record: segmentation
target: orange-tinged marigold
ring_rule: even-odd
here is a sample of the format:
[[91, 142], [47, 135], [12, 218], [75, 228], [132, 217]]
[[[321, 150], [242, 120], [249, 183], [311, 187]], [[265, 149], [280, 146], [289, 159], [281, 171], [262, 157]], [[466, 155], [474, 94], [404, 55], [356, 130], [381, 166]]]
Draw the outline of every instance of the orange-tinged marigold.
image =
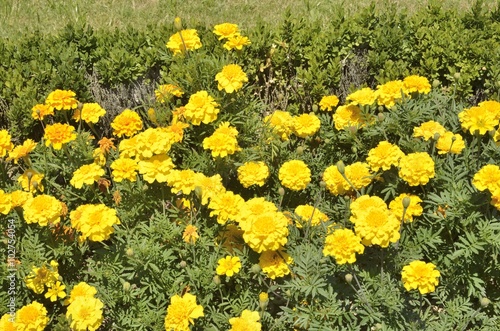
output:
[[170, 303], [168, 307], [164, 325], [166, 331], [190, 331], [190, 325], [194, 325], [194, 319], [196, 319], [204, 316], [202, 305], [197, 305], [196, 300], [196, 296], [186, 292], [183, 296], [175, 295], [171, 298]]
[[77, 135], [73, 126], [66, 124], [57, 123], [46, 126], [44, 135], [45, 143], [47, 147], [51, 145], [56, 150], [60, 150], [64, 144], [68, 143], [76, 139]]
[[433, 160], [429, 154], [425, 152], [415, 152], [402, 157], [399, 163], [399, 176], [404, 180], [411, 186], [424, 185], [428, 183], [430, 179], [435, 177], [435, 165]]
[[231, 64], [224, 66], [221, 72], [217, 73], [215, 79], [218, 83], [218, 87], [219, 91], [224, 89], [226, 93], [232, 93], [239, 90], [243, 87], [243, 83], [248, 82], [248, 77], [242, 69], [238, 64]]
[[421, 294], [425, 294], [430, 293], [435, 291], [435, 288], [439, 283], [440, 272], [436, 268], [436, 266], [432, 263], [427, 263], [423, 261], [416, 260], [403, 267], [402, 274], [402, 279], [404, 286], [407, 291], [411, 291], [413, 289], [418, 289]]
[[330, 234], [326, 237], [324, 246], [323, 251], [323, 256], [331, 256], [335, 258], [337, 264], [354, 263], [356, 260], [356, 253], [361, 254], [364, 252], [364, 247], [361, 243], [361, 238], [355, 234], [352, 230], [348, 229], [336, 229]]
[[32, 118], [36, 120], [43, 120], [46, 116], [53, 115], [54, 115], [54, 107], [49, 106], [45, 104], [36, 104], [32, 109]]
[[113, 135], [120, 137], [124, 136], [131, 137], [143, 128], [143, 123], [138, 113], [130, 109], [125, 109], [124, 111], [115, 117], [111, 124], [113, 131]]
[[278, 175], [279, 175], [279, 179], [282, 185], [287, 188], [294, 191], [299, 191], [305, 189], [311, 180], [311, 172], [309, 168], [306, 163], [300, 160], [292, 160], [286, 162], [280, 167]]
[[17, 164], [19, 159], [26, 158], [28, 157], [29, 153], [30, 153], [36, 148], [37, 144], [36, 142], [31, 139], [28, 139], [24, 141], [22, 145], [15, 146], [9, 153], [8, 161], [9, 160], [14, 160], [14, 163]]

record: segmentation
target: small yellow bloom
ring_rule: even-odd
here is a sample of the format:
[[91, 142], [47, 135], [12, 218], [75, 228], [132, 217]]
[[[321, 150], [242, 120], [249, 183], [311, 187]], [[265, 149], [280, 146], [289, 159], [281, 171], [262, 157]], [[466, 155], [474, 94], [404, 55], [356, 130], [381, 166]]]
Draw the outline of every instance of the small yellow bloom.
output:
[[239, 272], [241, 268], [241, 261], [239, 257], [235, 256], [226, 256], [225, 258], [221, 258], [218, 262], [218, 267], [217, 265], [216, 271], [218, 275], [225, 275], [228, 277], [230, 277]]
[[405, 289], [409, 291], [413, 289], [418, 289], [421, 294], [425, 294], [429, 293], [434, 292], [435, 288], [439, 283], [440, 272], [436, 270], [436, 266], [432, 263], [427, 263], [423, 261], [415, 260], [408, 265], [404, 266], [402, 272], [402, 280], [404, 284]]

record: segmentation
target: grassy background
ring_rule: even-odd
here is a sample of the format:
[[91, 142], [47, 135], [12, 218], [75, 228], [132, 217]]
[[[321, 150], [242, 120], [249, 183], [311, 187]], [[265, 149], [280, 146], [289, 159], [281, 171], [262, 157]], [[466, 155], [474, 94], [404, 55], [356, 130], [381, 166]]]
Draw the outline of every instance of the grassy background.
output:
[[[223, 22], [236, 22], [243, 28], [252, 26], [260, 20], [270, 25], [277, 24], [281, 19], [285, 11], [288, 7], [293, 15], [314, 20], [318, 19], [326, 23], [334, 12], [344, 10], [347, 17], [353, 12], [370, 4], [371, 0], [344, 1], [340, 0], [230, 0], [223, 1], [219, 0], [0, 0], [0, 37], [5, 38], [14, 38], [20, 34], [38, 31], [51, 34], [58, 32], [60, 28], [70, 23], [86, 23], [97, 29], [122, 29], [130, 25], [140, 29], [145, 28], [149, 25], [164, 24], [173, 21], [175, 16], [180, 16], [184, 21], [186, 26], [193, 25], [200, 23], [210, 26]], [[395, 5], [395, 9], [406, 9], [410, 14], [432, 2], [441, 3], [445, 9], [455, 8], [461, 10], [467, 10], [475, 2], [467, 0], [437, 0], [431, 1], [395, 0], [376, 1], [378, 10], [384, 10], [390, 5]], [[496, 4], [496, 0], [484, 0], [486, 7]]]

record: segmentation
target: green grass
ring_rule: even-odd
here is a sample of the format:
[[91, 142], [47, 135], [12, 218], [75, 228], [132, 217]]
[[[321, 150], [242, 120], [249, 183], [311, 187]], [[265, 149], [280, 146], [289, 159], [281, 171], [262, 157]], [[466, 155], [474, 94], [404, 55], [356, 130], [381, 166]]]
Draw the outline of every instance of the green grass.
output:
[[[219, 1], [212, 0], [0, 0], [0, 37], [5, 38], [14, 38], [22, 34], [37, 31], [51, 34], [56, 33], [63, 27], [69, 23], [86, 23], [96, 29], [121, 29], [130, 25], [140, 29], [146, 28], [150, 25], [163, 24], [172, 22], [175, 16], [180, 16], [184, 21], [186, 25], [203, 24], [210, 26], [223, 22], [236, 22], [243, 28], [253, 26], [257, 21], [261, 20], [267, 24], [274, 25], [281, 21], [286, 8], [282, 5], [287, 5], [294, 16], [310, 19], [318, 19], [328, 23], [329, 18], [342, 8], [347, 16], [359, 9], [370, 5], [370, 0], [347, 1], [337, 0], [234, 0]], [[396, 0], [377, 1], [377, 9], [382, 10], [387, 8], [388, 4], [392, 4], [401, 9], [407, 9], [410, 14], [416, 10], [423, 8], [431, 1]], [[467, 11], [472, 5], [473, 1], [463, 0], [435, 0], [434, 3], [441, 3], [445, 9], [456, 8]], [[491, 6], [497, 1], [491, 0], [484, 0], [486, 8]]]

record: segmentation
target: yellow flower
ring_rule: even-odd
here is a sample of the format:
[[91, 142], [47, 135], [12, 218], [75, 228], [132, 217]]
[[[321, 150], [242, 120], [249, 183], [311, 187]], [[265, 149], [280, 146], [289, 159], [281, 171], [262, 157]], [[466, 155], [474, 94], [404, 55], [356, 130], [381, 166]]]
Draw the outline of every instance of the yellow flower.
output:
[[400, 237], [399, 228], [400, 230], [400, 222], [392, 212], [388, 210], [384, 203], [384, 207], [373, 206], [375, 207], [370, 207], [363, 211], [356, 210], [356, 213], [353, 213], [350, 219], [354, 226], [355, 233], [362, 238], [362, 242], [365, 246], [374, 245], [378, 245], [383, 248], [388, 247], [389, 243], [398, 241]]
[[423, 261], [416, 260], [403, 267], [402, 274], [402, 280], [404, 284], [405, 289], [409, 291], [413, 289], [418, 289], [421, 294], [425, 294], [429, 293], [434, 292], [435, 288], [439, 283], [440, 272], [437, 270], [435, 265], [431, 263], [426, 263]]
[[200, 39], [197, 33], [197, 30], [193, 29], [186, 29], [178, 32], [170, 37], [168, 42], [167, 42], [166, 46], [169, 50], [173, 52], [174, 55], [183, 54], [189, 50], [195, 50], [201, 48], [202, 44]]
[[37, 145], [38, 144], [31, 139], [26, 139], [23, 144], [15, 147], [9, 152], [9, 155], [8, 160], [14, 160], [14, 163], [17, 164], [19, 159], [24, 158], [26, 158], [29, 154], [29, 153], [33, 151]]
[[215, 121], [220, 110], [218, 109], [219, 105], [215, 101], [208, 93], [207, 91], [202, 90], [190, 96], [188, 102], [185, 106], [183, 116], [194, 125], [199, 125], [202, 123], [207, 124]]
[[18, 207], [22, 207], [27, 200], [33, 197], [31, 193], [19, 190], [18, 190], [11, 192], [10, 196], [11, 198], [12, 206], [13, 208]]
[[459, 154], [465, 149], [465, 144], [463, 139], [460, 134], [454, 134], [451, 132], [446, 132], [440, 136], [436, 144], [436, 148], [438, 149], [438, 154], [444, 154], [448, 153]]
[[54, 107], [49, 106], [44, 104], [36, 104], [32, 109], [32, 118], [36, 120], [43, 120], [46, 116], [50, 115], [54, 115]]
[[224, 23], [216, 25], [214, 27], [213, 33], [217, 35], [219, 40], [231, 38], [232, 37], [239, 33], [238, 27], [236, 24], [228, 23]]
[[485, 109], [486, 112], [493, 114], [497, 120], [500, 119], [500, 102], [493, 100], [489, 100], [478, 103], [478, 106], [484, 109]]
[[42, 294], [45, 289], [45, 286], [49, 288], [58, 280], [59, 276], [58, 269], [58, 265], [57, 261], [52, 260], [49, 267], [45, 263], [40, 267], [33, 266], [29, 275], [25, 279], [26, 286], [37, 294]]
[[401, 158], [399, 164], [399, 176], [404, 180], [411, 186], [426, 185], [429, 181], [429, 180], [435, 176], [434, 162], [428, 153], [424, 152], [418, 152], [414, 153], [411, 153]]
[[422, 201], [418, 196], [404, 193], [401, 194], [389, 203], [389, 208], [396, 217], [400, 222], [402, 220], [404, 208], [403, 203], [404, 198], [410, 198], [410, 203], [408, 207], [404, 213], [404, 218], [405, 216], [404, 222], [413, 222], [413, 217], [422, 215], [423, 209], [420, 204]]
[[171, 170], [175, 167], [173, 163], [171, 158], [165, 154], [161, 154], [159, 155], [155, 155], [148, 159], [145, 159], [138, 162], [138, 167], [139, 173], [143, 175], [144, 180], [152, 184], [155, 180], [159, 183], [163, 183], [167, 182], [167, 177]]
[[70, 304], [74, 301], [80, 298], [87, 297], [94, 297], [94, 295], [98, 293], [95, 287], [91, 286], [84, 282], [81, 282], [76, 285], [73, 288], [70, 293], [69, 299], [65, 300], [65, 304]]
[[339, 106], [333, 116], [334, 123], [337, 130], [343, 130], [348, 128], [352, 126], [359, 128], [365, 126], [365, 122], [362, 117], [361, 110], [358, 106], [352, 104], [348, 104], [350, 105]]
[[278, 175], [279, 175], [279, 179], [282, 185], [287, 188], [295, 191], [299, 191], [305, 189], [311, 180], [311, 172], [306, 163], [300, 160], [292, 160], [286, 162], [280, 167]]
[[0, 330], [5, 331], [17, 331], [13, 322], [14, 318], [14, 316], [9, 313], [6, 313], [1, 317], [0, 322]]
[[138, 141], [137, 136], [131, 136], [133, 137], [126, 139], [122, 139], [124, 140], [120, 141], [119, 146], [120, 158], [125, 158], [123, 159], [131, 158], [135, 158], [139, 156], [140, 152], [137, 147], [138, 145]]
[[380, 197], [374, 196], [362, 195], [351, 203], [350, 208], [351, 212], [351, 216], [350, 221], [355, 224], [356, 219], [359, 217], [369, 209], [371, 208], [375, 208], [383, 210], [383, 209], [387, 209], [387, 205]]
[[329, 219], [327, 215], [322, 212], [318, 209], [311, 205], [305, 204], [307, 205], [300, 205], [295, 208], [294, 213], [300, 217], [300, 221], [296, 222], [296, 226], [299, 228], [302, 228], [303, 224], [309, 224], [312, 226], [316, 226], [323, 222], [327, 221]]
[[75, 140], [77, 135], [73, 126], [59, 123], [56, 123], [52, 125], [47, 125], [45, 128], [45, 135], [44, 133], [45, 144], [48, 148], [51, 144], [55, 150], [60, 150], [62, 147], [62, 145]]
[[281, 249], [276, 250], [268, 250], [262, 252], [259, 258], [259, 265], [266, 276], [272, 279], [280, 278], [290, 274], [290, 270], [289, 265], [293, 264], [293, 258], [288, 254]]
[[487, 189], [492, 193], [496, 193], [500, 188], [500, 166], [492, 164], [487, 164], [480, 169], [473, 177], [472, 183], [479, 191], [483, 191]]
[[370, 168], [368, 164], [363, 162], [356, 162], [350, 165], [345, 166], [345, 175], [349, 181], [354, 187], [354, 188], [358, 190], [369, 185], [372, 180], [372, 175], [370, 171]]
[[211, 150], [212, 157], [225, 157], [234, 153], [241, 150], [241, 148], [238, 144], [236, 137], [238, 134], [237, 128], [231, 127], [229, 122], [222, 122], [212, 135], [208, 137], [203, 140], [203, 148]]
[[241, 208], [244, 203], [244, 199], [239, 195], [235, 194], [231, 191], [227, 191], [212, 197], [208, 206], [209, 209], [211, 209], [210, 216], [217, 216], [217, 222], [220, 224], [224, 224], [230, 220], [235, 220]]
[[101, 300], [94, 297], [80, 297], [72, 302], [67, 308], [66, 317], [71, 321], [70, 325], [72, 331], [96, 331], [101, 325], [104, 319], [102, 310], [104, 305]]
[[72, 118], [77, 121], [83, 120], [87, 123], [91, 123], [96, 124], [102, 116], [106, 115], [106, 110], [101, 107], [98, 103], [84, 103], [81, 110], [77, 108], [74, 113]]
[[245, 241], [252, 249], [258, 253], [268, 250], [276, 250], [285, 245], [287, 241], [288, 231], [288, 219], [282, 212], [264, 212], [245, 222], [240, 222], [240, 227], [244, 232], [243, 237]]
[[206, 176], [202, 173], [196, 173], [195, 178], [195, 186], [201, 190], [201, 204], [204, 205], [208, 204], [208, 200], [214, 198], [212, 197], [218, 196], [226, 191], [222, 183], [222, 177], [218, 174], [210, 177]]
[[119, 219], [116, 214], [116, 210], [108, 207], [103, 204], [86, 204], [78, 207], [70, 213], [71, 226], [83, 234], [79, 238], [80, 241], [87, 239], [100, 242], [109, 239], [110, 236], [114, 231], [113, 225], [121, 224]]
[[251, 44], [250, 39], [249, 41], [248, 37], [242, 36], [238, 33], [228, 38], [226, 42], [223, 46], [226, 50], [230, 51], [234, 49], [241, 51], [243, 47]]
[[51, 224], [56, 224], [60, 222], [60, 216], [62, 215], [63, 211], [61, 202], [54, 197], [49, 195], [42, 194], [30, 199], [26, 201], [23, 207], [24, 212], [23, 214], [25, 221], [29, 224], [33, 223], [37, 223], [41, 226], [46, 226], [50, 223]]
[[375, 91], [368, 87], [367, 87], [356, 91], [350, 94], [346, 97], [346, 101], [349, 101], [350, 104], [355, 105], [372, 105], [377, 99], [377, 94]]
[[69, 110], [77, 108], [78, 102], [75, 97], [76, 95], [74, 91], [68, 90], [63, 90], [57, 89], [51, 93], [46, 97], [45, 103], [47, 106], [55, 108], [57, 110]]
[[294, 118], [293, 123], [293, 129], [295, 134], [301, 138], [305, 138], [313, 135], [319, 131], [321, 123], [318, 117], [312, 113], [310, 114], [303, 114], [299, 116]]
[[45, 294], [45, 298], [49, 298], [51, 302], [55, 302], [58, 298], [62, 298], [66, 297], [66, 293], [63, 290], [67, 287], [58, 281], [56, 282], [50, 286]]
[[256, 162], [246, 162], [241, 166], [237, 170], [238, 178], [239, 182], [243, 185], [243, 187], [247, 188], [253, 185], [257, 185], [262, 187], [265, 183], [270, 174], [268, 166], [262, 161]]
[[42, 185], [42, 181], [44, 177], [44, 175], [40, 173], [33, 169], [27, 169], [22, 175], [18, 177], [18, 181], [21, 185], [23, 189], [24, 190], [32, 193], [36, 193], [37, 191], [42, 192], [44, 191], [44, 186]]
[[244, 222], [252, 222], [255, 217], [261, 214], [268, 212], [277, 212], [278, 210], [275, 204], [271, 202], [266, 200], [262, 197], [256, 197], [248, 200], [240, 207], [240, 211], [236, 217], [236, 221], [240, 224]]
[[226, 93], [232, 93], [239, 90], [243, 87], [243, 83], [248, 82], [248, 78], [242, 69], [238, 64], [231, 64], [224, 66], [221, 72], [217, 73], [215, 79], [218, 83], [218, 87], [219, 91], [224, 89]]
[[234, 317], [228, 320], [232, 328], [228, 331], [261, 331], [261, 323], [259, 323], [260, 316], [257, 311], [251, 311], [246, 309], [241, 313], [241, 317]]
[[415, 127], [413, 137], [423, 137], [425, 141], [429, 140], [434, 138], [436, 134], [443, 135], [446, 131], [446, 130], [442, 125], [437, 122], [433, 121], [429, 121], [422, 123], [419, 127]]
[[402, 99], [404, 96], [408, 96], [409, 94], [404, 85], [403, 81], [399, 80], [391, 81], [384, 84], [377, 86], [377, 99], [378, 105], [382, 105], [388, 108], [392, 108], [398, 100]]
[[203, 311], [203, 307], [196, 304], [196, 296], [189, 293], [185, 293], [182, 297], [178, 295], [174, 295], [171, 300], [170, 304], [167, 309], [167, 314], [165, 318], [165, 331], [190, 331], [190, 324], [194, 326], [194, 319], [204, 316]]
[[186, 195], [190, 194], [194, 190], [196, 186], [196, 174], [193, 170], [189, 169], [181, 170], [172, 169], [167, 176], [167, 185], [171, 188], [171, 192], [175, 194], [181, 192]]
[[173, 140], [173, 135], [166, 131], [160, 128], [149, 128], [144, 131], [139, 133], [131, 139], [135, 140], [134, 141], [136, 146], [136, 156], [143, 158], [149, 158], [155, 155], [162, 154], [166, 154], [170, 150]]
[[473, 135], [477, 130], [480, 135], [483, 135], [489, 131], [494, 129], [499, 124], [499, 120], [496, 114], [490, 111], [486, 108], [480, 107], [473, 107], [464, 110], [458, 114], [459, 120], [464, 130], [468, 130]]
[[415, 92], [421, 93], [423, 94], [427, 94], [431, 91], [431, 86], [427, 78], [425, 77], [420, 76], [416, 75], [412, 75], [404, 78], [403, 82], [403, 86], [404, 90], [410, 93]]
[[70, 182], [71, 185], [78, 189], [83, 187], [83, 184], [90, 185], [97, 181], [105, 174], [105, 170], [98, 165], [94, 163], [82, 166], [73, 173], [73, 176]]
[[335, 259], [337, 264], [354, 263], [356, 260], [356, 253], [361, 254], [364, 252], [364, 247], [361, 243], [361, 238], [355, 234], [349, 229], [337, 229], [327, 236], [325, 240], [325, 245], [323, 249], [323, 256], [333, 256]]
[[378, 143], [377, 147], [373, 148], [369, 151], [368, 156], [366, 160], [370, 166], [373, 171], [377, 171], [380, 169], [385, 170], [389, 170], [393, 165], [396, 166], [398, 165], [400, 158], [404, 156], [404, 154], [397, 145], [393, 145], [387, 141], [382, 141]]
[[182, 235], [183, 241], [189, 244], [194, 244], [197, 240], [199, 237], [199, 235], [197, 231], [198, 229], [197, 227], [190, 224], [188, 225], [187, 225]]
[[225, 275], [228, 277], [230, 277], [239, 272], [241, 268], [241, 262], [239, 257], [235, 256], [226, 256], [226, 257], [219, 259], [217, 268], [216, 269], [216, 273], [219, 275]]
[[171, 100], [173, 96], [177, 97], [181, 97], [184, 93], [181, 88], [175, 85], [171, 84], [165, 84], [157, 86], [159, 87], [155, 91], [155, 96], [157, 101], [161, 103], [163, 103], [166, 101]]
[[13, 207], [12, 202], [11, 194], [5, 193], [1, 188], [0, 190], [0, 213], [6, 215], [11, 211], [12, 207]]
[[338, 105], [339, 101], [338, 97], [335, 95], [330, 95], [328, 96], [323, 96], [319, 103], [320, 109], [323, 110], [330, 111], [335, 107]]
[[6, 130], [0, 130], [0, 157], [3, 157], [14, 148], [14, 144], [11, 141], [11, 137], [8, 131]]
[[97, 149], [94, 149], [92, 156], [94, 160], [94, 163], [102, 167], [106, 165], [106, 158], [105, 154], [103, 154], [101, 149], [99, 148], [95, 148]]
[[188, 124], [178, 121], [177, 121], [166, 127], [162, 128], [165, 131], [170, 134], [172, 138], [171, 139], [173, 143], [176, 142], [182, 142], [184, 134], [184, 129], [190, 126]]
[[270, 128], [272, 128], [273, 132], [277, 134], [283, 140], [288, 140], [289, 136], [293, 130], [293, 119], [292, 115], [288, 112], [282, 111], [277, 109], [275, 112], [269, 115], [264, 118], [264, 122], [269, 124]]
[[26, 305], [19, 309], [16, 313], [15, 323], [16, 331], [40, 331], [44, 330], [47, 325], [49, 321], [46, 308], [40, 303], [36, 301], [32, 301], [30, 304]]
[[115, 182], [120, 182], [124, 180], [128, 180], [132, 182], [136, 182], [137, 176], [138, 166], [136, 161], [132, 159], [126, 158], [119, 158], [113, 162], [110, 166], [112, 170], [112, 175]]
[[143, 125], [142, 121], [139, 115], [135, 112], [129, 109], [125, 109], [122, 113], [115, 117], [111, 124], [113, 131], [113, 135], [120, 137], [124, 136], [130, 137], [132, 136], [142, 129]]
[[331, 166], [327, 167], [323, 173], [322, 179], [325, 183], [327, 188], [331, 194], [336, 195], [341, 195], [352, 189], [339, 171], [336, 165]]

